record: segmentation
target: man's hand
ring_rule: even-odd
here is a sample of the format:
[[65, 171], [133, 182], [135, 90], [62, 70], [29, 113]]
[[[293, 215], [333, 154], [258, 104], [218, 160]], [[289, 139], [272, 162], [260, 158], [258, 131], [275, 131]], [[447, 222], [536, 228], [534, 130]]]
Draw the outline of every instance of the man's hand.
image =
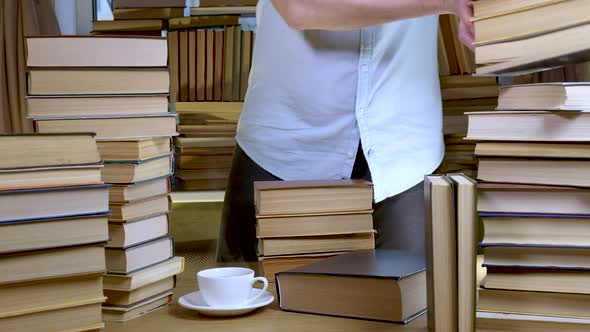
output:
[[473, 50], [474, 34], [474, 26], [471, 20], [473, 14], [473, 10], [469, 0], [443, 0], [444, 2], [443, 6], [445, 7], [448, 12], [457, 16], [458, 16], [460, 22], [458, 36], [461, 42]]

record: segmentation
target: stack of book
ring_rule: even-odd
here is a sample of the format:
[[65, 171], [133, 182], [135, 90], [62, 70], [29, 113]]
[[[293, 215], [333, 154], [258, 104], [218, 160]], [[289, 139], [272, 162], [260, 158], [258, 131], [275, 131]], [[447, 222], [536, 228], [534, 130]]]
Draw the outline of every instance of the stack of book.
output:
[[3, 331], [75, 331], [98, 330], [104, 326], [101, 314], [101, 307], [105, 299], [102, 286], [102, 275], [106, 269], [104, 244], [109, 238], [107, 225], [108, 203], [108, 185], [102, 184], [100, 172], [102, 165], [93, 134], [58, 134], [32, 135], [0, 135], [0, 154], [5, 157], [0, 160], [0, 298], [0, 325]]
[[114, 20], [110, 21], [93, 21], [92, 34], [105, 34], [112, 35], [116, 34], [127, 35], [143, 35], [162, 36], [162, 30], [166, 30], [168, 19], [184, 16], [185, 8], [185, 0], [112, 0], [111, 5]]
[[474, 156], [475, 145], [471, 142], [463, 140], [467, 133], [468, 122], [466, 112], [492, 111], [496, 109], [498, 101], [498, 91], [499, 87], [495, 77], [477, 77], [469, 75], [440, 76], [441, 93], [443, 101], [443, 132], [445, 136], [445, 157], [438, 171], [439, 173], [462, 172], [471, 177], [475, 177], [477, 173], [477, 162]]
[[178, 130], [182, 137], [175, 138], [175, 143], [177, 159], [176, 168], [176, 188], [183, 190], [221, 190], [225, 188], [231, 165], [236, 142], [235, 141], [237, 122], [241, 113], [243, 104], [238, 102], [227, 102], [220, 103], [212, 102], [182, 103], [173, 103], [179, 118], [179, 125]]
[[484, 75], [516, 75], [555, 67], [567, 63], [582, 62], [590, 60], [590, 46], [585, 39], [590, 32], [590, 2], [583, 0], [539, 0], [523, 1], [501, 0], [481, 0], [473, 2], [474, 16], [477, 73]]
[[[169, 32], [169, 40], [171, 80], [171, 101], [215, 101], [236, 102], [244, 100], [247, 89], [255, 35], [253, 31], [243, 31], [240, 25], [203, 28], [186, 29], [184, 24], [179, 24], [179, 30], [173, 30]], [[233, 22], [217, 19], [217, 24], [229, 24]], [[198, 26], [202, 23], [192, 22]], [[195, 18], [186, 18], [192, 20]]]
[[301, 266], [345, 252], [362, 249], [374, 249], [375, 245], [372, 214], [373, 193], [371, 183], [363, 180], [312, 180], [308, 181], [263, 181], [254, 183], [256, 215], [256, 235], [258, 239], [258, 253], [261, 271], [270, 281], [274, 280], [276, 273]]
[[190, 12], [191, 16], [212, 15], [243, 14], [255, 14], [257, 4], [259, 0], [191, 0], [191, 8]]
[[484, 235], [480, 246], [484, 248], [484, 265], [487, 269], [487, 275], [479, 290], [478, 323], [485, 331], [500, 327], [508, 329], [521, 328], [556, 330], [587, 331], [590, 327], [590, 292], [584, 281], [590, 278], [590, 267], [588, 263], [590, 226], [588, 222], [590, 214], [590, 170], [589, 138], [590, 113], [583, 111], [590, 108], [590, 84], [547, 83], [503, 87], [500, 92], [498, 110], [494, 112], [470, 113], [468, 138], [476, 141], [476, 153], [480, 159], [478, 176], [480, 180], [478, 210], [484, 226]]
[[[36, 130], [41, 133], [94, 132], [96, 136], [100, 156], [104, 162], [101, 177], [103, 181], [112, 185], [109, 196], [109, 240], [106, 251], [106, 266], [108, 274], [128, 274], [172, 258], [174, 254], [172, 239], [168, 236], [169, 178], [172, 172], [171, 136], [176, 136], [176, 115], [168, 112], [167, 100], [169, 81], [167, 63], [167, 43], [163, 37], [131, 37], [81, 36], [77, 37], [27, 37], [28, 95], [27, 101], [29, 114], [34, 120]], [[156, 303], [168, 303], [173, 285], [169, 280], [165, 285], [141, 291], [141, 299], [132, 303], [107, 299], [105, 306], [105, 319], [116, 320], [132, 318], [132, 313], [143, 314]]]

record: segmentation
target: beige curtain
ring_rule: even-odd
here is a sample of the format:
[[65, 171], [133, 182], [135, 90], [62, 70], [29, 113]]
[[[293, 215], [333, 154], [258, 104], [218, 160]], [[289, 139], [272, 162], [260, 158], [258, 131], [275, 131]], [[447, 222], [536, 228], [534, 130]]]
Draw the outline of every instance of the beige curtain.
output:
[[25, 98], [26, 94], [26, 73], [24, 37], [30, 35], [60, 35], [58, 23], [53, 8], [53, 0], [0, 0], [0, 129], [0, 133], [25, 133], [33, 131], [32, 122], [26, 118]]

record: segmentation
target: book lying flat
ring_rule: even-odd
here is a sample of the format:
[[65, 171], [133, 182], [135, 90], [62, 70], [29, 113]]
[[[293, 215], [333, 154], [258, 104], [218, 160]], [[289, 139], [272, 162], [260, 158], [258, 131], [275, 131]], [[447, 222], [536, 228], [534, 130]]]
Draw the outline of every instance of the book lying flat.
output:
[[163, 214], [131, 222], [123, 223], [110, 223], [108, 226], [108, 231], [110, 235], [110, 239], [107, 243], [107, 247], [120, 248], [130, 247], [137, 244], [146, 242], [164, 236], [168, 234], [168, 218], [166, 214]]
[[101, 171], [104, 166], [101, 162], [96, 164], [61, 166], [6, 169], [0, 170], [0, 190], [36, 189], [40, 188], [77, 186], [103, 184], [101, 176]]
[[256, 212], [258, 216], [267, 215], [283, 215], [339, 212], [350, 211], [364, 211], [372, 209], [373, 191], [372, 183], [362, 180], [337, 180], [317, 181], [312, 180], [308, 181], [259, 181], [254, 183]]
[[481, 182], [478, 186], [478, 208], [479, 212], [500, 213], [554, 214], [571, 215], [590, 215], [590, 190], [570, 187], [566, 187], [535, 185], [525, 185]]
[[95, 164], [101, 162], [101, 158], [96, 145], [94, 134], [90, 133], [55, 133], [51, 134], [0, 134], [0, 155], [7, 156], [11, 158], [0, 158], [0, 170], [24, 168], [58, 166], [74, 165]]
[[523, 142], [478, 142], [474, 152], [475, 156], [492, 157], [548, 158], [571, 159], [581, 158], [586, 159], [590, 159], [590, 144], [577, 142], [569, 143], [563, 143]]
[[256, 223], [256, 237], [261, 238], [295, 237], [300, 236], [329, 235], [373, 232], [373, 223], [372, 210], [352, 213], [343, 213], [319, 215], [291, 215], [267, 217], [258, 217]]
[[[168, 62], [167, 43], [166, 38], [158, 37], [124, 37], [102, 36], [37, 36], [26, 38], [27, 52], [27, 67], [166, 67]], [[77, 50], [73, 54], [72, 50]]]
[[67, 331], [76, 332], [100, 330], [104, 327], [101, 310], [101, 302], [52, 310], [38, 312], [22, 315], [9, 317], [2, 319], [2, 327], [4, 331], [25, 332], [33, 331], [38, 332]]
[[84, 69], [73, 68], [61, 69], [54, 69], [38, 68], [28, 70], [28, 94], [33, 95], [81, 95], [136, 94], [161, 94], [169, 92], [169, 73], [167, 68], [117, 69], [113, 68], [103, 69], [88, 68]]
[[163, 278], [170, 277], [182, 273], [184, 270], [184, 258], [176, 256], [143, 269], [127, 274], [112, 274], [108, 273], [104, 275], [103, 282], [103, 286], [105, 290], [130, 291], [146, 286]]
[[306, 313], [353, 318], [403, 323], [407, 323], [423, 314], [426, 308], [426, 288], [425, 263], [422, 256], [395, 250], [361, 250], [328, 258], [321, 261], [277, 274], [276, 284], [279, 306], [282, 310]]
[[374, 231], [364, 233], [346, 234], [310, 236], [271, 238], [264, 238], [258, 239], [258, 244], [257, 249], [259, 255], [264, 256], [299, 254], [320, 253], [366, 249], [375, 249]]
[[7, 253], [28, 251], [94, 243], [105, 242], [109, 239], [109, 232], [107, 226], [107, 214], [94, 215], [75, 217], [63, 219], [58, 219], [36, 220], [24, 222], [12, 222], [2, 223], [0, 229], [0, 253]]
[[258, 266], [261, 275], [265, 277], [271, 282], [275, 282], [275, 275], [280, 272], [286, 271], [310, 264], [341, 254], [346, 253], [345, 251], [341, 252], [320, 253], [314, 254], [289, 255], [277, 256], [262, 256], [258, 257]]
[[120, 140], [98, 141], [97, 144], [101, 157], [105, 162], [116, 161], [139, 161], [151, 159], [160, 156], [170, 154], [172, 145], [170, 137], [155, 137], [153, 138], [148, 138], [132, 140]]
[[10, 299], [10, 301], [0, 301], [0, 320], [7, 317], [33, 313], [101, 302], [105, 300], [103, 293], [101, 273], [84, 275], [69, 277], [46, 279], [46, 280], [0, 285], [0, 297], [4, 299]]
[[561, 110], [584, 111], [590, 109], [590, 97], [588, 97], [590, 89], [590, 84], [581, 82], [554, 82], [550, 83], [542, 83], [505, 86], [501, 87], [498, 102], [498, 110]]
[[481, 219], [483, 223], [485, 231], [484, 237], [481, 243], [482, 246], [502, 245], [511, 246], [515, 245], [524, 246], [528, 245], [549, 246], [555, 246], [590, 247], [590, 215], [581, 216], [577, 215], [539, 215], [517, 214], [482, 214]]
[[109, 189], [109, 203], [126, 203], [163, 195], [170, 192], [169, 176], [164, 176], [129, 184], [113, 184]]
[[186, 4], [185, 0], [113, 0], [112, 5], [114, 9], [125, 8], [155, 8], [178, 7], [184, 7]]
[[105, 270], [105, 248], [101, 245], [85, 245], [46, 250], [42, 250], [9, 254], [0, 256], [0, 284], [5, 284], [49, 279], [59, 277], [82, 275], [96, 273], [103, 273]]
[[164, 237], [123, 249], [117, 248], [106, 248], [105, 251], [107, 266], [107, 272], [112, 273], [125, 274], [133, 272], [164, 261], [174, 256], [174, 244], [171, 237]]
[[587, 332], [590, 328], [590, 319], [576, 318], [569, 318], [552, 316], [530, 315], [512, 314], [488, 312], [477, 312], [477, 332], [484, 332], [511, 331], [525, 331], [548, 332], [560, 331], [575, 332]]
[[483, 267], [506, 267], [529, 268], [558, 269], [581, 270], [590, 270], [590, 263], [587, 256], [590, 252], [590, 248], [586, 247], [570, 247], [526, 246], [486, 246], [484, 249], [484, 258]]
[[131, 222], [141, 220], [145, 218], [169, 212], [170, 208], [170, 199], [167, 193], [165, 195], [149, 198], [143, 200], [130, 202], [122, 204], [114, 203], [110, 204], [111, 213], [108, 220], [112, 223]]
[[113, 161], [106, 163], [102, 171], [102, 180], [109, 183], [117, 183], [121, 184], [130, 183], [135, 183], [151, 179], [168, 175], [172, 173], [172, 154], [170, 153], [164, 155], [141, 161]]
[[122, 20], [145, 19], [168, 19], [178, 17], [184, 17], [184, 8], [182, 7], [175, 8], [169, 7], [164, 8], [122, 8], [113, 10], [113, 15], [115, 20]]
[[488, 289], [521, 290], [526, 291], [551, 292], [564, 293], [590, 294], [590, 285], [586, 282], [590, 276], [590, 271], [563, 270], [557, 269], [521, 268], [499, 267], [486, 267], [486, 276], [481, 286]]
[[96, 139], [108, 140], [118, 139], [141, 138], [168, 136], [176, 136], [176, 118], [175, 114], [165, 113], [163, 114], [155, 114], [143, 116], [130, 116], [111, 118], [90, 118], [92, 117], [43, 120], [36, 120], [34, 123], [38, 132], [43, 133], [57, 133], [77, 131], [96, 132]]
[[77, 116], [114, 116], [127, 115], [158, 114], [168, 112], [168, 94], [157, 94], [155, 95], [130, 95], [126, 96], [122, 95], [96, 96], [73, 95], [65, 96], [30, 96], [26, 98], [28, 117], [34, 119], [38, 119], [59, 118]]
[[46, 219], [59, 219], [78, 216], [104, 214], [109, 213], [108, 202], [108, 189], [109, 185], [105, 184], [96, 185], [31, 189], [0, 191], [0, 209], [2, 213], [0, 216], [0, 224], [19, 221], [28, 221]]
[[92, 21], [92, 33], [110, 33], [115, 32], [124, 33], [126, 36], [134, 32], [143, 32], [150, 31], [148, 32], [156, 31], [159, 37], [161, 33], [160, 31], [164, 29], [164, 21], [160, 19], [144, 19], [142, 20], [132, 20]]

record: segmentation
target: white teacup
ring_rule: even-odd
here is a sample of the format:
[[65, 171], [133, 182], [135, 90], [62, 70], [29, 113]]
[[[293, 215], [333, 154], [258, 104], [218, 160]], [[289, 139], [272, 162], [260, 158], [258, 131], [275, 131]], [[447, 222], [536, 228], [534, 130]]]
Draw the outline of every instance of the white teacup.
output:
[[[226, 267], [222, 268], [215, 268], [203, 270], [197, 273], [198, 285], [204, 301], [210, 306], [215, 307], [229, 307], [249, 304], [261, 296], [268, 287], [268, 280], [263, 277], [254, 277], [254, 272], [252, 269], [239, 267]], [[264, 282], [264, 287], [256, 295], [251, 296], [254, 283], [258, 281]]]

